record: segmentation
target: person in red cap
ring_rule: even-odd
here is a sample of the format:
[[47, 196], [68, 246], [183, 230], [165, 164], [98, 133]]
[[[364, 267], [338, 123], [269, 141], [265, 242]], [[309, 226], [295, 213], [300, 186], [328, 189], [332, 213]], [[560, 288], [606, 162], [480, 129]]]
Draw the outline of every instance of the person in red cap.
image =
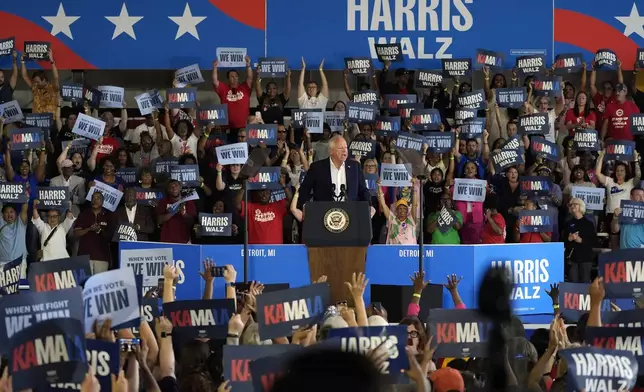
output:
[[447, 367], [432, 372], [429, 377], [432, 383], [434, 392], [465, 392], [465, 387], [463, 377], [459, 371], [455, 369]]

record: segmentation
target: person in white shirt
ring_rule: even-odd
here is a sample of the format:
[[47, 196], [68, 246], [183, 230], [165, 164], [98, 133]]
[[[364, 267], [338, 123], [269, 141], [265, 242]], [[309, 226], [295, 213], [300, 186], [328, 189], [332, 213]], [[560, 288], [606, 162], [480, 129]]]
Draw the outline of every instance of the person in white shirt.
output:
[[157, 117], [155, 112], [154, 114], [146, 115], [144, 123], [139, 125], [134, 129], [129, 131], [124, 139], [131, 142], [131, 144], [136, 146], [140, 146], [141, 142], [141, 132], [148, 132], [152, 138], [152, 139], [155, 144], [160, 137], [157, 132], [157, 127], [162, 134], [162, 138], [168, 139], [166, 129], [163, 125], [159, 124]]
[[533, 114], [538, 113], [548, 113], [549, 123], [549, 129], [548, 133], [544, 135], [545, 139], [553, 143], [557, 143], [558, 136], [559, 130], [557, 121], [558, 113], [561, 113], [564, 109], [564, 100], [560, 97], [555, 97], [555, 109], [549, 111], [549, 98], [545, 96], [535, 98], [535, 104], [531, 111]]
[[66, 159], [61, 162], [60, 166], [62, 174], [51, 179], [50, 184], [51, 187], [68, 187], [69, 197], [72, 203], [71, 211], [76, 217], [80, 212], [80, 208], [79, 206], [85, 203], [86, 191], [86, 187], [85, 180], [81, 177], [73, 174], [74, 167], [72, 161], [68, 159]]
[[306, 84], [306, 90], [304, 84], [304, 79], [306, 71], [306, 64], [304, 58], [302, 58], [302, 67], [299, 78], [298, 91], [298, 104], [300, 109], [321, 109], [323, 113], [327, 107], [329, 92], [327, 80], [323, 70], [324, 58], [319, 67], [322, 85], [321, 90], [316, 81], [310, 81]]
[[32, 221], [40, 235], [41, 249], [37, 254], [40, 256], [39, 261], [43, 261], [52, 260], [70, 257], [66, 248], [66, 235], [71, 228], [76, 218], [71, 211], [71, 202], [69, 202], [69, 208], [66, 214], [66, 219], [60, 224], [60, 211], [54, 209], [47, 211], [47, 223], [43, 222], [37, 208], [39, 201], [34, 199], [33, 208], [33, 214]]
[[169, 110], [166, 109], [164, 120], [166, 126], [167, 134], [173, 148], [173, 155], [176, 157], [186, 154], [191, 154], [197, 157], [198, 155], [198, 145], [200, 134], [200, 128], [195, 128], [190, 121], [183, 119], [178, 121], [173, 128], [170, 119]]

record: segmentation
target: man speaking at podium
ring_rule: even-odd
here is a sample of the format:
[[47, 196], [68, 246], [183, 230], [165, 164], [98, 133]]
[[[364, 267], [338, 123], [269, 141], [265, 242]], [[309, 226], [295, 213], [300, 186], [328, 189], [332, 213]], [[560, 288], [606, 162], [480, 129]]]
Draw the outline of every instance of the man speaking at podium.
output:
[[343, 137], [336, 135], [329, 140], [329, 158], [313, 162], [310, 166], [300, 187], [298, 205], [299, 210], [308, 200], [319, 201], [337, 202], [348, 201], [367, 201], [371, 205], [371, 197], [366, 185], [360, 163], [352, 160], [347, 160], [348, 154], [347, 144]]

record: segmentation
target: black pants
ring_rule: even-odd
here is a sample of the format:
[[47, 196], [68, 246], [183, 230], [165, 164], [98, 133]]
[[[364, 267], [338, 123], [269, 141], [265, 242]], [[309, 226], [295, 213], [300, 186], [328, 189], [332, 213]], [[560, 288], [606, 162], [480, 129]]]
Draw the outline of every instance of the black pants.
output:
[[570, 282], [575, 283], [590, 283], [591, 280], [592, 262], [572, 262], [568, 264], [568, 277]]

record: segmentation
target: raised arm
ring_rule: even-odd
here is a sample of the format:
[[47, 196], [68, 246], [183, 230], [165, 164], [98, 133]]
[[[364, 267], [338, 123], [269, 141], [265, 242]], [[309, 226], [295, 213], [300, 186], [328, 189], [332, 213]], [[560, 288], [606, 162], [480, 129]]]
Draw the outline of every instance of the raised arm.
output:
[[591, 64], [590, 85], [590, 95], [592, 96], [588, 97], [591, 99], [597, 94], [598, 90], [596, 84], [596, 71], [595, 64], [594, 60]]
[[39, 152], [38, 159], [38, 164], [35, 170], [35, 176], [38, 182], [42, 182], [45, 180], [46, 158], [45, 152], [46, 151], [42, 150]]
[[215, 88], [216, 89], [217, 89], [219, 85], [218, 74], [218, 62], [216, 59], [212, 64], [213, 68], [212, 75], [212, 83]]
[[347, 69], [346, 68], [343, 72], [343, 84], [345, 93], [348, 99], [351, 100], [352, 98], [352, 94], [348, 79], [349, 70]]
[[103, 141], [103, 137], [101, 137], [95, 144], [93, 148], [90, 156], [87, 162], [89, 168], [92, 173], [96, 169], [97, 161], [98, 150], [101, 145], [102, 145]]
[[377, 197], [382, 212], [386, 219], [390, 219], [389, 218], [391, 212], [385, 201], [384, 194], [380, 185], [380, 182], [378, 181]]
[[634, 151], [634, 160], [635, 162], [634, 167], [635, 167], [634, 171], [633, 186], [636, 187], [640, 187], [641, 177], [641, 176], [640, 155], [638, 151]]
[[164, 124], [168, 138], [168, 140], [172, 140], [173, 139], [175, 134], [172, 125], [170, 117], [170, 112], [169, 107], [166, 102], [165, 106], [164, 117]]
[[617, 79], [618, 83], [624, 83], [624, 80], [622, 68], [622, 64], [620, 60], [618, 58], [617, 61]]
[[254, 76], [253, 71], [251, 65], [251, 59], [249, 55], [245, 56], [246, 66], [246, 83], [249, 88], [252, 89], [253, 85], [253, 80]]
[[[61, 168], [62, 163], [67, 157], [69, 151], [71, 147], [72, 143], [71, 142], [67, 144], [67, 145], [63, 150], [57, 159], [56, 162], [58, 169], [59, 174], [62, 174], [62, 166]], [[60, 109], [59, 107], [58, 112]]]
[[258, 64], [257, 70], [257, 74], [254, 80], [254, 86], [255, 92], [258, 100], [258, 102], [261, 96], [262, 96], [263, 92], [261, 85], [261, 80], [262, 80], [259, 76], [259, 74], [260, 68]]
[[12, 74], [10, 79], [9, 84], [12, 90], [15, 90], [17, 83], [19, 71], [18, 72], [17, 59], [17, 51], [14, 50], [12, 54]]
[[319, 67], [321, 82], [322, 86], [321, 87], [321, 93], [324, 97], [329, 98], [329, 89], [327, 79], [324, 72], [323, 68], [324, 64], [324, 60], [323, 58], [319, 66]]
[[298, 87], [298, 99], [301, 97], [305, 94], [305, 90], [304, 81], [306, 69], [306, 64], [304, 59], [302, 56], [301, 63], [301, 67], [302, 65], [301, 71], [299, 76]]
[[25, 63], [24, 57], [21, 57], [21, 75], [23, 80], [31, 90], [32, 87], [32, 82], [28, 75], [27, 69]]
[[299, 208], [298, 210], [297, 206], [299, 195], [299, 190], [300, 186], [298, 182], [295, 185], [295, 192], [291, 201], [290, 206], [290, 210], [293, 215], [297, 220], [298, 222], [302, 222], [303, 218], [303, 213]]
[[582, 66], [582, 70], [581, 75], [579, 88], [579, 92], [586, 92], [587, 78], [587, 63], [583, 61]]
[[15, 175], [15, 172], [11, 162], [11, 145], [10, 141], [7, 145], [5, 153], [5, 168], [7, 180], [12, 181]]
[[[20, 216], [20, 220], [21, 220], [23, 224], [27, 225], [29, 220], [28, 213], [29, 204], [27, 203], [23, 203], [21, 207]], [[36, 209], [34, 205], [34, 210]]]
[[286, 74], [285, 81], [285, 85], [283, 93], [284, 99], [289, 102], [292, 86], [291, 75], [291, 71], [292, 70], [288, 69]]
[[53, 56], [53, 52], [50, 48], [49, 53], [49, 60], [51, 64], [52, 78], [52, 84], [55, 90], [58, 91], [59, 89], [60, 84], [60, 80], [57, 68], [55, 64], [54, 58]]
[[492, 93], [490, 86], [490, 78], [489, 67], [486, 66], [483, 68], [484, 80], [483, 84], [485, 96], [486, 101], [487, 101], [491, 100], [493, 96]]
[[603, 160], [605, 152], [605, 148], [603, 150], [599, 152], [596, 163], [595, 174], [598, 180], [602, 185], [606, 184], [607, 177], [604, 175], [602, 173]]

